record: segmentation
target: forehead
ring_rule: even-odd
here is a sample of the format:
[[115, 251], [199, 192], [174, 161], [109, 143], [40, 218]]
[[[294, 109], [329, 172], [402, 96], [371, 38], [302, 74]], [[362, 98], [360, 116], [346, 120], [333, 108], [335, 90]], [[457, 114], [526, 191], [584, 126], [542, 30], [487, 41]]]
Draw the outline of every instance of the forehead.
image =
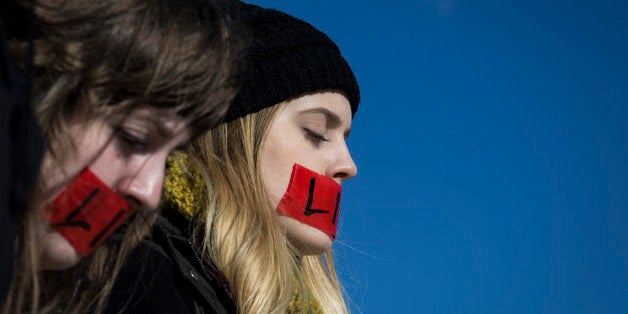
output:
[[126, 113], [129, 118], [138, 119], [157, 124], [161, 124], [170, 127], [177, 125], [185, 124], [189, 123], [189, 118], [185, 118], [177, 114], [174, 110], [170, 109], [154, 108], [146, 106], [142, 106], [134, 109]]
[[325, 109], [339, 117], [342, 124], [350, 125], [352, 118], [351, 108], [348, 100], [342, 93], [331, 91], [327, 91], [325, 92], [320, 92], [304, 95], [286, 102], [285, 106], [282, 111], [284, 114], [298, 114], [304, 112], [311, 112], [311, 110], [319, 108]]

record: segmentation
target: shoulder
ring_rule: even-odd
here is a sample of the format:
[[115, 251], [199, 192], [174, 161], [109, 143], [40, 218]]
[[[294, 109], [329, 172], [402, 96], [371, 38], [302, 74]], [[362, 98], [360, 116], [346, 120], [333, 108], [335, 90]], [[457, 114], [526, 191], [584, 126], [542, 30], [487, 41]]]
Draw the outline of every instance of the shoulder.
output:
[[118, 276], [109, 298], [106, 313], [117, 313], [121, 311], [132, 313], [195, 313], [194, 300], [183, 290], [179, 288], [177, 276], [172, 261], [164, 253], [163, 249], [151, 241], [144, 240], [133, 252], [128, 258]]
[[217, 297], [211, 282], [204, 270], [198, 254], [183, 230], [187, 227], [185, 221], [161, 217], [153, 229], [153, 236], [151, 240], [143, 240], [139, 246], [128, 259], [121, 272], [115, 285], [109, 301], [110, 307], [107, 312], [112, 313], [117, 312], [122, 309], [127, 312], [150, 313], [154, 312], [163, 313], [224, 313], [228, 312]]

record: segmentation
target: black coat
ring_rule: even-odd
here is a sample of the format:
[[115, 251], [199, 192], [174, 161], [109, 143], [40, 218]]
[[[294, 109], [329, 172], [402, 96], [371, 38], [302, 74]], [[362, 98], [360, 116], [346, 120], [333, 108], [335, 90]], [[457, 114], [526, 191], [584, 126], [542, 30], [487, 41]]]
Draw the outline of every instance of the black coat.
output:
[[133, 313], [235, 313], [235, 307], [225, 290], [214, 276], [210, 275], [201, 259], [198, 251], [190, 240], [189, 229], [189, 222], [179, 214], [174, 212], [169, 212], [167, 216], [160, 216], [153, 230], [152, 240], [143, 240], [140, 245], [129, 258], [118, 278], [110, 296], [106, 313], [115, 313], [124, 308], [124, 312]]
[[29, 28], [34, 32], [34, 26], [32, 22], [28, 22], [26, 16], [27, 12], [20, 10], [12, 1], [2, 0], [0, 4], [0, 162], [1, 168], [0, 173], [0, 304], [2, 304], [7, 293], [13, 272], [17, 224], [16, 217], [19, 211], [26, 209], [28, 200], [28, 192], [31, 188], [39, 169], [44, 147], [43, 137], [31, 108], [29, 93], [31, 82], [30, 73], [23, 75], [17, 68], [9, 52], [8, 45], [9, 37], [22, 39]]

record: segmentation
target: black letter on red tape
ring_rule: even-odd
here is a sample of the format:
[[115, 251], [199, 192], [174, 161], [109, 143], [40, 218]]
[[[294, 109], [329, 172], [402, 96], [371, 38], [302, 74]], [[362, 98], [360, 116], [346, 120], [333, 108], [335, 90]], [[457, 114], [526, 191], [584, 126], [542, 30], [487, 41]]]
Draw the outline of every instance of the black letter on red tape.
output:
[[304, 213], [305, 216], [309, 216], [313, 214], [322, 213], [329, 213], [329, 211], [327, 210], [315, 209], [312, 208], [313, 197], [315, 186], [315, 182], [316, 182], [315, 178], [311, 178], [309, 188], [308, 200], [307, 201]]
[[[315, 186], [315, 182], [316, 182], [315, 178], [311, 178], [310, 183], [307, 204], [306, 202], [306, 207], [304, 213], [305, 216], [309, 216], [313, 214], [320, 213], [329, 213], [329, 211], [327, 210], [315, 209], [312, 208], [313, 197]], [[339, 207], [340, 195], [342, 194], [338, 193], [336, 199], [334, 214], [332, 218], [332, 224], [336, 225], [337, 214]]]
[[124, 209], [120, 209], [120, 210], [114, 219], [88, 244], [92, 247], [96, 247], [94, 246], [99, 242], [102, 237], [113, 225], [117, 223], [118, 220], [122, 217], [124, 213]]
[[332, 224], [335, 225], [336, 223], [337, 215], [339, 207], [340, 195], [342, 194], [338, 193], [337, 195], [335, 207], [334, 214], [332, 220]]
[[91, 225], [88, 222], [79, 220], [80, 221], [72, 221], [73, 218], [89, 203], [100, 190], [96, 187], [87, 197], [71, 214], [67, 216], [64, 222], [54, 224], [53, 227], [66, 226], [75, 227], [84, 229], [88, 231], [91, 229]]

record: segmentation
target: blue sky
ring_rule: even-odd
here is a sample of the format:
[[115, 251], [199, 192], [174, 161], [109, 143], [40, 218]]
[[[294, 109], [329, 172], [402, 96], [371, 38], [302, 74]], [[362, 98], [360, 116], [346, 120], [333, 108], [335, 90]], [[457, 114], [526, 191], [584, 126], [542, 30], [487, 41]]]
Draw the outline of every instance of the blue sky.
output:
[[341, 223], [336, 247], [338, 270], [348, 293], [351, 311], [360, 313], [628, 313], [628, 1], [482, 1], [432, 0], [396, 1], [266, 0], [249, 2], [276, 8], [308, 21], [330, 35], [339, 45], [357, 75], [362, 92], [362, 102], [355, 119], [349, 143], [360, 174], [344, 186]]

